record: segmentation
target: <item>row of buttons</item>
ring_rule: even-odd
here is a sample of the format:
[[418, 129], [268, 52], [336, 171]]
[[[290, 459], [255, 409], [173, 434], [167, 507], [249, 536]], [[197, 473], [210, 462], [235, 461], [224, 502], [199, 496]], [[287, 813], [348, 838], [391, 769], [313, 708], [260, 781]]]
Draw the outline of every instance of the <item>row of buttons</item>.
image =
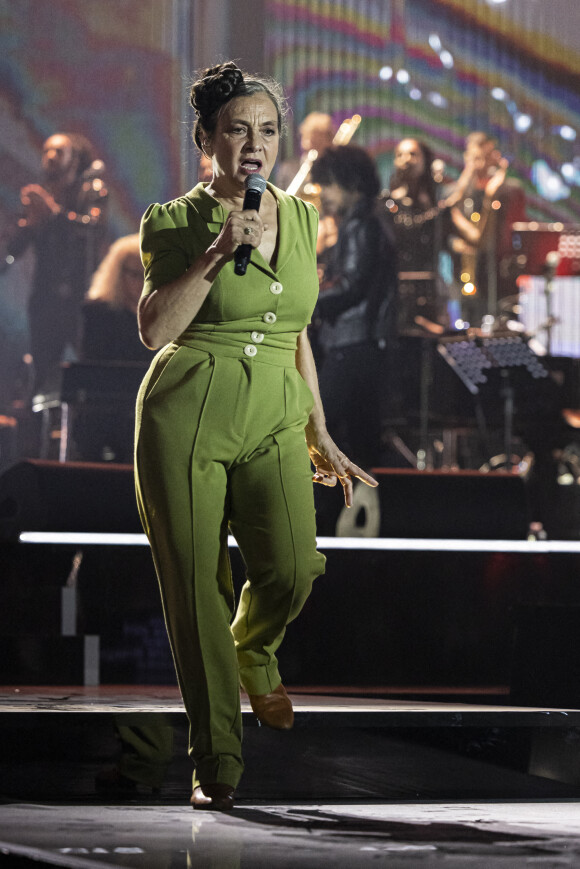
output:
[[[252, 331], [251, 335], [251, 339], [254, 343], [245, 346], [244, 350], [245, 356], [252, 357], [256, 355], [257, 351], [255, 344], [259, 344], [263, 341], [265, 336], [264, 333], [257, 331]], [[268, 312], [262, 316], [263, 321], [269, 324], [275, 323], [277, 319], [276, 315], [272, 312]]]
[[[264, 339], [264, 333], [257, 331], [252, 331], [251, 336], [251, 340], [255, 343], [246, 345], [244, 348], [244, 354], [249, 357], [254, 357], [257, 353], [257, 347], [254, 345], [261, 343]], [[277, 317], [274, 312], [268, 311], [262, 317], [263, 322], [269, 325], [273, 325], [277, 321]], [[270, 284], [269, 290], [274, 295], [278, 295], [282, 293], [283, 289], [283, 285], [279, 282], [275, 281]]]

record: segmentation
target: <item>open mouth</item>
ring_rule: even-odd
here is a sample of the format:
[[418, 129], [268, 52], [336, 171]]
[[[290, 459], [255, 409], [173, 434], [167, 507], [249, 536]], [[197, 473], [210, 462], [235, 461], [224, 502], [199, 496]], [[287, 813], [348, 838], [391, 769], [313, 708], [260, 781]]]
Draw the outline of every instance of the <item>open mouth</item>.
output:
[[246, 160], [242, 162], [241, 167], [245, 172], [250, 173], [256, 173], [260, 171], [262, 167], [262, 162], [258, 160]]

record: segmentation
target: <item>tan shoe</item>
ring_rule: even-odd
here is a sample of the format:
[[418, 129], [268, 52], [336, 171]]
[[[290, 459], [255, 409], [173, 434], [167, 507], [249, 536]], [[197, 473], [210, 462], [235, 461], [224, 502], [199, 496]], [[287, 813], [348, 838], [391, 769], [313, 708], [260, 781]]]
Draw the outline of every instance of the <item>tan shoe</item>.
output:
[[201, 809], [219, 811], [228, 811], [234, 808], [234, 794], [235, 790], [232, 786], [221, 783], [210, 783], [202, 786], [198, 786], [194, 788], [190, 801], [193, 809]]
[[283, 685], [281, 683], [273, 692], [262, 695], [248, 695], [252, 709], [261, 724], [277, 730], [288, 730], [292, 728], [294, 721], [294, 714], [291, 702]]

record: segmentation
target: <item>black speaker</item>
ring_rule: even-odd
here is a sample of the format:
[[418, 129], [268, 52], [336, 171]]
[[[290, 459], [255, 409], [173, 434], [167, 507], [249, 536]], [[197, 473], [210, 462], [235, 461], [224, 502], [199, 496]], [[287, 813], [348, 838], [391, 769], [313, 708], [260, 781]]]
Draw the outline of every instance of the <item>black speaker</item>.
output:
[[132, 465], [121, 465], [33, 460], [22, 460], [4, 470], [0, 476], [0, 539], [17, 540], [20, 533], [26, 531], [137, 533], [142, 531], [136, 504], [133, 469]]
[[378, 489], [373, 489], [362, 483], [355, 483], [354, 504], [349, 511], [342, 507], [340, 493], [328, 489], [316, 492], [319, 533], [324, 536], [353, 536], [452, 539], [526, 539], [529, 525], [525, 482], [521, 477], [505, 473], [486, 474], [475, 471], [420, 471], [413, 469], [379, 469], [371, 471], [380, 483]]

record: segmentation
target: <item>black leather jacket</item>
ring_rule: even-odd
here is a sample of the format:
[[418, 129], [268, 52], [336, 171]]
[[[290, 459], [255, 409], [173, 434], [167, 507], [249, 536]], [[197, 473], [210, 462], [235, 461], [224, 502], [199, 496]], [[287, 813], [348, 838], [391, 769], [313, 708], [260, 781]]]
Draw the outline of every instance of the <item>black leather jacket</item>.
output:
[[391, 233], [374, 200], [363, 198], [341, 220], [336, 244], [330, 251], [323, 283], [313, 318], [319, 344], [324, 351], [354, 344], [372, 342], [384, 348], [395, 334], [397, 286], [397, 261]]

